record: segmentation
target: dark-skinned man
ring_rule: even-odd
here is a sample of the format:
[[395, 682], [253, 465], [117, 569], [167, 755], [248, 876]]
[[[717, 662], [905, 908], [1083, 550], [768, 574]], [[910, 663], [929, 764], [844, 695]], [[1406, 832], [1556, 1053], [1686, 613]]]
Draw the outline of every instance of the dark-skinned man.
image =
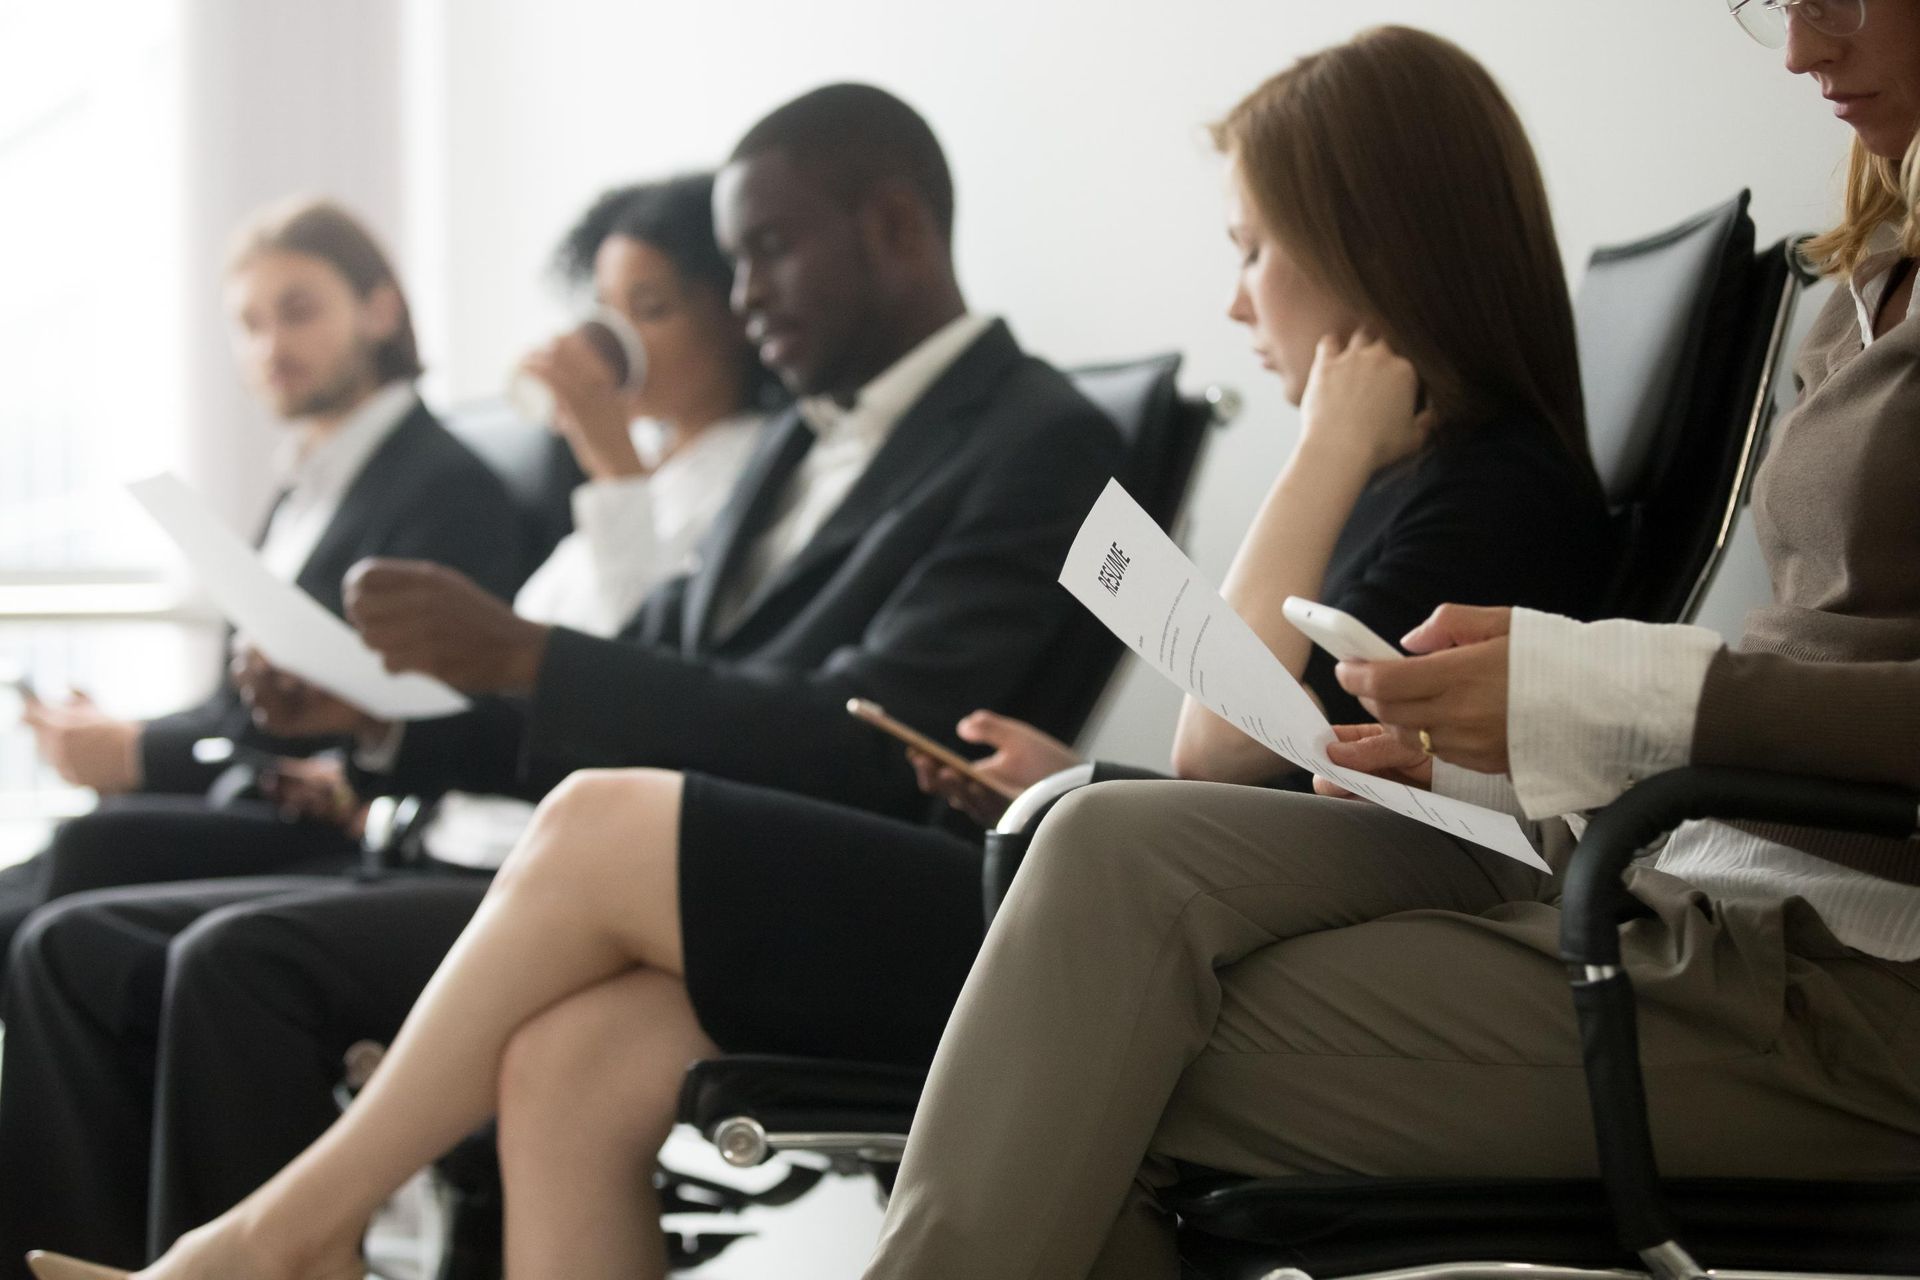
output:
[[[240, 675], [262, 722], [276, 730], [353, 732], [362, 786], [430, 793], [450, 788], [538, 797], [579, 767], [646, 765], [694, 770], [902, 816], [924, 811], [899, 748], [844, 714], [848, 697], [872, 697], [911, 722], [942, 727], [976, 706], [1036, 707], [1050, 676], [1039, 661], [1073, 613], [1053, 578], [1078, 523], [1119, 460], [1116, 432], [1057, 372], [1021, 352], [1002, 323], [967, 314], [951, 261], [952, 192], [940, 146], [915, 112], [882, 90], [845, 84], [809, 93], [769, 115], [743, 139], [716, 186], [716, 224], [736, 263], [734, 301], [765, 361], [800, 399], [747, 470], [694, 572], [657, 590], [616, 641], [524, 623], [455, 575], [407, 561], [364, 564], [349, 585], [349, 615], [395, 668], [430, 671], [479, 696], [473, 710], [445, 720], [384, 726], [253, 661]], [[224, 1209], [305, 1146], [330, 1120], [335, 1063], [354, 1040], [389, 1037], [477, 904], [483, 880], [412, 876], [365, 885], [215, 885], [95, 894], [55, 907], [24, 935], [5, 1003], [31, 1048], [9, 1056], [0, 1085], [0, 1267], [14, 1244], [78, 1249], [120, 1264], [141, 1261], [142, 1179], [107, 1179], [154, 1145], [150, 1248]], [[61, 1067], [76, 1060], [104, 1064], [81, 1079]], [[12, 1193], [31, 1169], [32, 1196]]]

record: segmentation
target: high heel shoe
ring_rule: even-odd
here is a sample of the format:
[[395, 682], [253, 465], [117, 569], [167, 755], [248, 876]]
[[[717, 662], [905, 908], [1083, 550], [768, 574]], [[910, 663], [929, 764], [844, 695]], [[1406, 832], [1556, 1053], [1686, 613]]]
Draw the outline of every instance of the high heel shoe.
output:
[[38, 1280], [127, 1280], [133, 1273], [88, 1262], [57, 1253], [33, 1250], [26, 1255], [27, 1264]]

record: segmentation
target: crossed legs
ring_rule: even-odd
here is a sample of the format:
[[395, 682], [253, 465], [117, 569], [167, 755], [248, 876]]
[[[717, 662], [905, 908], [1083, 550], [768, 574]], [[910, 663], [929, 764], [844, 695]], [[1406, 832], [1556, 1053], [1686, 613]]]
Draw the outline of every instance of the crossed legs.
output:
[[[1594, 1166], [1579, 1049], [1545, 878], [1372, 806], [1240, 787], [1128, 782], [1071, 796], [1047, 819], [968, 980], [936, 1056], [868, 1280], [1170, 1280], [1178, 1274], [1171, 1228], [1151, 1194], [1177, 1176], [1179, 1163], [1262, 1176], [1355, 1173], [1371, 1176], [1578, 1176]], [[1630, 886], [1646, 914], [1623, 930], [1623, 948], [1639, 994], [1642, 1048], [1662, 1166], [1681, 1173], [1867, 1177], [1911, 1168], [1920, 1149], [1920, 965], [1889, 966], [1844, 951], [1801, 903], [1711, 902], [1673, 878], [1640, 871]]]
[[349, 1111], [311, 1147], [228, 1214], [184, 1238], [144, 1275], [173, 1278], [221, 1274], [308, 1279], [361, 1274], [356, 1245], [373, 1210], [395, 1187], [498, 1110], [509, 1199], [509, 1264], [517, 1278], [664, 1275], [665, 1260], [650, 1183], [653, 1154], [671, 1125], [674, 1096], [687, 1063], [713, 1050], [694, 1017], [683, 987], [677, 877], [681, 776], [657, 771], [579, 773], [551, 795], [403, 1026], [384, 1062]]

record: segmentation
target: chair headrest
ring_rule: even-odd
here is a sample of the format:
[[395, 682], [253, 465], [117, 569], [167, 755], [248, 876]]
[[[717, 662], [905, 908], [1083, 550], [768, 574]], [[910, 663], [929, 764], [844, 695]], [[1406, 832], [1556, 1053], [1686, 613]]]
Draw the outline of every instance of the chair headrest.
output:
[[1593, 253], [1574, 306], [1590, 443], [1609, 502], [1618, 505], [1639, 497], [1671, 442], [1669, 436], [1685, 427], [1672, 416], [1687, 406], [1681, 388], [1692, 375], [1703, 331], [1717, 295], [1752, 271], [1747, 191], [1737, 197], [1661, 233], [1627, 244], [1600, 248]]
[[1113, 420], [1129, 450], [1136, 446], [1143, 432], [1152, 424], [1165, 418], [1171, 411], [1177, 393], [1176, 378], [1182, 357], [1177, 353], [1165, 353], [1136, 360], [1077, 368], [1068, 373], [1075, 386]]

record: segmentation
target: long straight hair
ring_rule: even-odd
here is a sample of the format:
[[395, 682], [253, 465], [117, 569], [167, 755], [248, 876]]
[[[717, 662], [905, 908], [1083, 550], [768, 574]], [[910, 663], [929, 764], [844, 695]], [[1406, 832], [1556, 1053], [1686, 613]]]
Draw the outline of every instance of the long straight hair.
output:
[[233, 272], [257, 255], [273, 252], [304, 254], [325, 261], [345, 278], [357, 296], [364, 300], [381, 286], [391, 287], [399, 301], [399, 317], [393, 333], [375, 349], [376, 372], [381, 382], [416, 379], [423, 369], [407, 300], [388, 257], [370, 231], [359, 220], [334, 201], [302, 197], [261, 210], [236, 232], [228, 254], [228, 272]]
[[1441, 432], [1512, 418], [1544, 424], [1591, 471], [1571, 303], [1540, 169], [1517, 115], [1489, 72], [1458, 46], [1424, 31], [1387, 25], [1303, 58], [1259, 86], [1212, 128], [1216, 146], [1235, 160], [1254, 205], [1300, 266], [1341, 298], [1418, 370]]
[[1920, 135], [1916, 136], [1900, 163], [1872, 154], [1856, 136], [1852, 146], [1842, 220], [1838, 226], [1806, 242], [1803, 255], [1827, 275], [1850, 274], [1869, 253], [1874, 235], [1883, 225], [1895, 225], [1902, 256], [1920, 258], [1920, 223], [1916, 223], [1915, 210], [1920, 207]]

